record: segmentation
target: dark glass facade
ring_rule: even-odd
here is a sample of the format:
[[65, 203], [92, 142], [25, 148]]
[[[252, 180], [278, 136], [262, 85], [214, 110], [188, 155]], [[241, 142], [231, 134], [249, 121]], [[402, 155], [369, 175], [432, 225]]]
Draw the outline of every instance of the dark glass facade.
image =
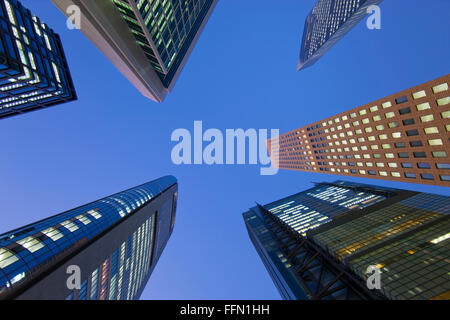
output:
[[314, 7], [306, 19], [302, 41], [301, 48], [297, 70], [303, 69], [312, 65], [322, 56], [348, 32], [366, 16], [367, 12], [367, 8], [371, 5], [378, 5], [383, 0], [318, 0]]
[[[311, 189], [264, 206], [257, 206], [244, 213], [244, 219], [251, 239], [283, 298], [288, 299], [448, 299], [450, 284], [448, 276], [450, 271], [450, 242], [449, 197], [338, 181], [333, 183], [320, 183]], [[365, 273], [369, 266], [376, 266], [381, 271], [381, 290], [368, 290], [366, 283], [369, 274]]]
[[[99, 299], [103, 300], [130, 299], [138, 299], [173, 229], [174, 224], [177, 196], [177, 180], [171, 176], [167, 176], [116, 194], [13, 231], [0, 235], [0, 298], [9, 299]], [[70, 265], [80, 266], [82, 276], [81, 289], [71, 290], [66, 286], [66, 268]]]
[[0, 0], [0, 118], [6, 117], [66, 102], [72, 101], [77, 99], [75, 91], [67, 64], [60, 38], [56, 33], [24, 7], [16, 0]]

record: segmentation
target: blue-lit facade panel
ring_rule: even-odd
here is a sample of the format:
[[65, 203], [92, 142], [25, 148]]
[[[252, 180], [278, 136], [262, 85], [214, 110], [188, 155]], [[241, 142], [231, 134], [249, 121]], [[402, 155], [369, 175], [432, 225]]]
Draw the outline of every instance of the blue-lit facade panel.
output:
[[38, 109], [65, 102], [76, 100], [76, 95], [60, 39], [56, 33], [24, 7], [16, 0], [0, 0], [0, 118]]
[[[26, 280], [28, 276], [51, 264], [53, 260], [67, 251], [86, 243], [115, 225], [137, 210], [142, 208], [166, 190], [177, 183], [176, 179], [172, 176], [167, 176], [162, 178], [110, 196], [80, 207], [46, 219], [16, 230], [0, 235], [0, 295], [5, 291]], [[153, 230], [153, 221], [149, 220], [145, 231], [147, 235]]]

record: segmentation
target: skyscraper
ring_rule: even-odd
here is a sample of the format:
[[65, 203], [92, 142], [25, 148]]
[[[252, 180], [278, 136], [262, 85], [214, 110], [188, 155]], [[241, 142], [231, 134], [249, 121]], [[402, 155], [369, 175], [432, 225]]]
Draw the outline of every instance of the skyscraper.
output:
[[0, 0], [0, 118], [8, 117], [22, 113], [39, 109], [70, 101], [76, 100], [77, 98], [60, 39], [56, 33], [24, 7], [16, 0]]
[[348, 32], [362, 20], [367, 14], [367, 9], [372, 5], [378, 5], [383, 0], [318, 0], [316, 4], [306, 19], [302, 41], [297, 71], [308, 67], [312, 65], [319, 59]]
[[176, 81], [217, 2], [217, 0], [111, 0], [51, 0], [65, 15], [70, 16], [75, 4], [81, 11], [80, 30], [128, 79], [143, 95], [157, 102], [161, 102], [169, 91], [171, 91]]
[[[273, 151], [274, 165], [284, 169], [336, 174], [445, 186], [450, 186], [450, 97], [449, 86], [450, 74], [434, 80], [336, 115], [289, 132], [280, 136], [278, 149], [275, 142]], [[267, 141], [271, 151], [271, 141]]]
[[[450, 197], [339, 181], [332, 183], [318, 183], [310, 189], [263, 206], [259, 205], [242, 214], [250, 237], [283, 299], [361, 299], [365, 300], [394, 299], [450, 299], [450, 215]], [[366, 271], [371, 268], [379, 271], [379, 289], [368, 288], [367, 282], [372, 273]]]
[[[174, 225], [177, 200], [177, 180], [170, 175], [65, 212], [29, 225], [0, 235], [0, 299], [28, 299], [107, 300], [138, 299], [142, 292], [173, 230]], [[79, 268], [79, 287], [71, 287], [71, 276], [77, 277], [73, 270]]]

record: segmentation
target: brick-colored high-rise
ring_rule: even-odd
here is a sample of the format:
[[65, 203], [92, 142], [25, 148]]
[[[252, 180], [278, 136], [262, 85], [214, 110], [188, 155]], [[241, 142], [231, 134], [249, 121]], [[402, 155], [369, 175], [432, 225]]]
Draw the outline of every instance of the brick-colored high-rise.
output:
[[[450, 186], [450, 93], [449, 86], [450, 74], [431, 81], [308, 125], [279, 136], [279, 146], [274, 145], [274, 149], [271, 153], [274, 166], [285, 169], [336, 174], [341, 175], [362, 177], [445, 186]], [[271, 151], [271, 139], [267, 144]]]

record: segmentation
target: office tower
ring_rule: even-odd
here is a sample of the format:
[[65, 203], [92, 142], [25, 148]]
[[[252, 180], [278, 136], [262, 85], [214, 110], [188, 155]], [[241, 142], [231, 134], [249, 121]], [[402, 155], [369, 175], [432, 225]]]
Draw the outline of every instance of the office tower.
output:
[[64, 14], [70, 18], [74, 8], [78, 7], [81, 13], [80, 30], [128, 79], [143, 95], [157, 102], [162, 102], [167, 93], [171, 91], [176, 81], [216, 4], [217, 0], [111, 0], [51, 0]]
[[[177, 200], [177, 180], [170, 175], [161, 178], [23, 227], [0, 235], [0, 299], [67, 300], [127, 300], [139, 298], [172, 232], [174, 225]], [[75, 277], [79, 277], [79, 286], [75, 286], [77, 282]]]
[[367, 15], [367, 9], [372, 5], [378, 5], [383, 0], [318, 0], [316, 4], [306, 19], [304, 29], [297, 71], [308, 67], [312, 65], [319, 59], [334, 45], [340, 40]]
[[0, 118], [8, 117], [78, 99], [77, 98], [60, 39], [56, 33], [24, 7], [16, 0], [0, 0], [0, 114]]
[[[393, 299], [397, 300], [418, 299], [450, 299], [450, 205], [450, 197], [340, 181], [332, 183], [318, 183], [310, 189], [263, 206], [258, 205], [243, 214], [249, 236], [279, 291], [284, 299], [305, 299], [330, 300], [337, 299], [374, 300]], [[378, 273], [366, 272], [370, 266], [379, 272], [379, 288], [370, 288], [367, 283], [376, 284], [371, 277]]]
[[[450, 74], [437, 79], [364, 105], [297, 129], [279, 136], [279, 146], [274, 145], [272, 156], [274, 165], [284, 169], [326, 173], [445, 186], [450, 186], [450, 95], [449, 86]], [[271, 151], [271, 143], [269, 139], [268, 146]]]

